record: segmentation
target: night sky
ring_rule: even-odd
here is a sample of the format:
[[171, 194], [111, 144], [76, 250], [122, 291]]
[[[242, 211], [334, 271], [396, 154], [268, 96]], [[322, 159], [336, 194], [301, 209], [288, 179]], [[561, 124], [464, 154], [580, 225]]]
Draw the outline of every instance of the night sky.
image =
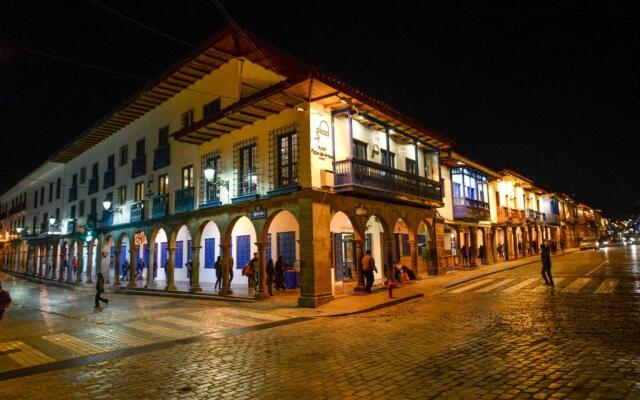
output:
[[[603, 210], [608, 217], [621, 217], [640, 210], [639, 164], [640, 138], [640, 26], [635, 9], [609, 5], [591, 9], [583, 4], [482, 6], [473, 2], [452, 7], [447, 1], [420, 2], [306, 1], [221, 1], [240, 25], [308, 62], [385, 101], [456, 142], [458, 150], [494, 168], [509, 168], [528, 176], [541, 185], [574, 194], [578, 200]], [[0, 192], [9, 186], [144, 85], [144, 81], [36, 55], [0, 44]], [[0, 18], [0, 41], [151, 79], [192, 49], [146, 30], [111, 13], [87, 0], [49, 1], [10, 0], [3, 2]], [[165, 33], [196, 45], [228, 24], [210, 0], [160, 1], [122, 1], [104, 0], [100, 3]]]

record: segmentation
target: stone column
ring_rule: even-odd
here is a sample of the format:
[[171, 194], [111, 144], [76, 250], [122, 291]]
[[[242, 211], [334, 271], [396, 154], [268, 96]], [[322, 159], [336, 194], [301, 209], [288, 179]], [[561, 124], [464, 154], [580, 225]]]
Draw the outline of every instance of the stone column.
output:
[[417, 241], [415, 240], [410, 240], [409, 242], [410, 250], [411, 268], [413, 272], [417, 275], [419, 271], [418, 270], [418, 262]]
[[363, 248], [362, 243], [363, 245], [363, 239], [354, 239], [354, 254], [356, 269], [356, 274], [357, 284], [354, 291], [363, 291], [365, 286], [364, 277], [362, 269]]
[[470, 232], [469, 235], [470, 239], [468, 247], [469, 262], [469, 266], [473, 267], [477, 267], [477, 246], [478, 248], [477, 241], [477, 227], [472, 226], [468, 228]]
[[[197, 245], [192, 245], [192, 262], [191, 283], [190, 292], [201, 292], [202, 290], [200, 283], [199, 275], [200, 269], [200, 254], [201, 246]], [[196, 242], [192, 241], [192, 244]]]
[[114, 275], [113, 286], [117, 288], [120, 284], [121, 260], [121, 251], [122, 251], [121, 247], [116, 247], [114, 253]]
[[223, 265], [223, 272], [222, 287], [218, 293], [224, 295], [234, 294], [230, 287], [230, 281], [231, 257], [231, 245], [225, 244], [220, 244], [220, 248], [222, 257]]
[[93, 243], [88, 243], [87, 252], [87, 266], [86, 270], [87, 272], [86, 283], [93, 283], [92, 279], [94, 263], [93, 256], [94, 256]]
[[75, 280], [76, 283], [81, 283], [82, 281], [82, 273], [84, 269], [84, 244], [81, 240], [79, 243], [78, 241], [77, 260], [77, 268]]
[[507, 226], [505, 226], [503, 230], [504, 236], [504, 249], [503, 249], [505, 261], [508, 261], [512, 259], [511, 254], [510, 256], [511, 249], [510, 238], [511, 232], [510, 234], [511, 228]]
[[46, 251], [44, 246], [39, 246], [39, 263], [37, 273], [38, 278], [42, 278], [44, 274], [43, 270], [44, 268], [44, 264], [46, 261]]
[[330, 258], [332, 242], [330, 230], [331, 212], [329, 204], [315, 202], [309, 198], [299, 198], [298, 202], [300, 209], [299, 221], [305, 221], [300, 227], [300, 257], [301, 261], [300, 270], [300, 280], [301, 286], [298, 304], [304, 307], [316, 307], [333, 299], [333, 294], [331, 268], [332, 262]]
[[165, 290], [170, 291], [176, 291], [177, 289], [175, 285], [174, 278], [175, 256], [175, 247], [171, 247], [173, 248], [168, 248], [168, 268], [166, 269], [167, 279]]
[[52, 251], [52, 266], [49, 278], [53, 280], [54, 278], [55, 280], [57, 270], [59, 266], [59, 243], [55, 243], [53, 246]]
[[386, 266], [386, 272], [387, 278], [393, 277], [393, 249], [394, 239], [393, 238], [384, 240], [384, 250]]
[[137, 245], [133, 239], [131, 242], [129, 253], [130, 252], [129, 278], [127, 286], [129, 288], [137, 288], [136, 281], [136, 266], [137, 262], [136, 259], [136, 255], [139, 249], [138, 245]]
[[72, 266], [73, 260], [73, 245], [70, 245], [67, 250], [68, 250], [67, 258], [68, 262], [67, 269], [67, 273], [66, 282], [73, 282], [72, 271], [73, 270]]
[[65, 244], [63, 243], [60, 248], [59, 261], [59, 275], [58, 280], [59, 282], [63, 282], [64, 278], [65, 268], [65, 261], [67, 252], [66, 248], [67, 248]]
[[147, 245], [147, 256], [149, 264], [147, 267], [147, 279], [146, 288], [152, 288], [154, 280], [155, 279], [154, 274], [157, 273], [157, 268], [155, 272], [154, 271], [154, 263], [158, 268], [161, 266], [157, 266], [155, 259], [154, 248], [153, 242]]
[[[437, 274], [442, 275], [446, 273], [446, 264], [443, 257], [445, 254], [445, 249], [444, 244], [445, 238], [444, 219], [440, 218], [434, 218], [434, 229], [435, 235], [434, 240], [432, 240], [433, 245], [430, 249], [430, 254], [431, 262], [435, 264], [436, 267], [431, 269]], [[446, 239], [448, 240], [451, 238], [447, 237]]]
[[257, 299], [263, 299], [267, 297], [268, 291], [266, 281], [266, 242], [255, 242], [258, 250], [258, 278], [257, 291], [254, 296]]

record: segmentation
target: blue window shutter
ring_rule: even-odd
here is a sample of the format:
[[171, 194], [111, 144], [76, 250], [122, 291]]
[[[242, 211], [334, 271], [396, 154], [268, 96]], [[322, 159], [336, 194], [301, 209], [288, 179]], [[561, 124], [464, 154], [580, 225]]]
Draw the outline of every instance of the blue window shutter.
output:
[[418, 240], [418, 244], [422, 244], [426, 243], [426, 235], [419, 235], [417, 236]]
[[268, 234], [267, 241], [266, 253], [266, 257], [267, 261], [271, 259], [272, 259], [271, 239], [271, 234]]
[[163, 267], [166, 263], [168, 258], [168, 244], [167, 242], [163, 242], [162, 244], [161, 242], [161, 251], [160, 249], [161, 255], [161, 264]]
[[[154, 262], [158, 262], [156, 261], [158, 258], [158, 244], [156, 243], [154, 243]], [[163, 266], [163, 264], [160, 264], [158, 267], [162, 268]]]
[[188, 239], [187, 244], [187, 261], [192, 261], [193, 259], [192, 241]]
[[175, 260], [174, 259], [175, 267], [176, 268], [182, 268], [184, 263], [183, 256], [183, 241], [176, 241]]
[[136, 251], [136, 255], [135, 259], [136, 259], [135, 261], [137, 266], [137, 264], [140, 258], [140, 251], [139, 247]]
[[215, 262], [215, 238], [211, 238], [209, 239], [205, 239], [205, 260], [204, 268], [214, 268]]
[[403, 256], [407, 256], [410, 255], [409, 235], [407, 234], [402, 234], [402, 250]]
[[293, 266], [296, 260], [295, 232], [281, 232], [277, 234], [278, 248], [278, 255], [283, 257], [284, 260], [288, 265]]
[[249, 262], [251, 258], [250, 253], [250, 235], [242, 235], [236, 237], [236, 259], [235, 257], [236, 265], [236, 269], [242, 269]]
[[149, 266], [148, 251], [148, 244], [144, 244], [143, 247], [143, 253], [144, 251], [143, 257], [144, 261], [143, 261], [145, 266], [147, 267]]
[[121, 261], [120, 259], [121, 265], [120, 263], [121, 267], [125, 262], [126, 260], [127, 249], [126, 245], [122, 245], [121, 248], [121, 256], [120, 254]]

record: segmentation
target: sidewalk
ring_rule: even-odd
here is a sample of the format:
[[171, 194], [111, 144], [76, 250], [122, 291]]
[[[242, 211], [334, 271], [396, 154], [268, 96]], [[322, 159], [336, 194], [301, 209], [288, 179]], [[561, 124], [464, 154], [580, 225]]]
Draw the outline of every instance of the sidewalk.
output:
[[[470, 270], [459, 271], [445, 275], [431, 277], [399, 286], [393, 290], [393, 298], [388, 298], [388, 292], [386, 287], [376, 289], [373, 294], [369, 295], [354, 294], [336, 299], [329, 303], [315, 309], [318, 316], [341, 316], [367, 312], [423, 297], [435, 295], [449, 288], [490, 275], [539, 262], [540, 256], [531, 256], [525, 258], [488, 265], [483, 265]], [[559, 257], [577, 252], [579, 249], [567, 249], [565, 253], [553, 256], [553, 258]]]
[[[288, 291], [261, 301], [256, 301], [240, 290], [237, 296], [224, 296], [206, 293], [170, 292], [160, 289], [146, 289], [140, 288], [130, 289], [123, 286], [118, 288], [107, 288], [108, 293], [130, 294], [204, 300], [211, 300], [243, 303], [244, 306], [270, 312], [274, 314], [289, 317], [332, 317], [349, 315], [367, 312], [391, 306], [423, 297], [433, 296], [449, 288], [490, 275], [539, 262], [540, 256], [531, 256], [525, 258], [488, 265], [484, 265], [468, 270], [454, 272], [446, 275], [435, 276], [420, 280], [401, 284], [394, 288], [392, 299], [388, 294], [387, 286], [374, 287], [373, 294], [353, 293], [341, 295], [330, 302], [314, 309], [301, 308], [297, 306], [298, 291]], [[32, 282], [60, 287], [71, 290], [88, 291], [95, 291], [94, 284], [61, 282], [16, 272], [3, 270], [7, 273]], [[560, 257], [577, 252], [579, 249], [567, 249], [565, 253], [553, 256], [553, 258]]]

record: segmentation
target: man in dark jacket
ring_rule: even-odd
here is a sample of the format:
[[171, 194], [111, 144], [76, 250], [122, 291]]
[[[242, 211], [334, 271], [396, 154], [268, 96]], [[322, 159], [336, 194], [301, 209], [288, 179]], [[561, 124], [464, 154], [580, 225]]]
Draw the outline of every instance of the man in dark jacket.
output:
[[0, 322], [2, 319], [3, 315], [5, 311], [9, 306], [12, 301], [12, 300], [8, 291], [2, 289], [2, 286], [0, 282]]
[[546, 285], [554, 286], [554, 284], [551, 273], [551, 260], [550, 249], [548, 245], [545, 243], [541, 245], [540, 250], [542, 266], [541, 272]]
[[108, 299], [100, 297], [103, 292], [104, 294], [104, 278], [102, 273], [98, 271], [96, 285], [95, 306], [93, 307], [97, 308], [100, 307], [100, 301], [104, 302], [106, 304], [108, 303]]

